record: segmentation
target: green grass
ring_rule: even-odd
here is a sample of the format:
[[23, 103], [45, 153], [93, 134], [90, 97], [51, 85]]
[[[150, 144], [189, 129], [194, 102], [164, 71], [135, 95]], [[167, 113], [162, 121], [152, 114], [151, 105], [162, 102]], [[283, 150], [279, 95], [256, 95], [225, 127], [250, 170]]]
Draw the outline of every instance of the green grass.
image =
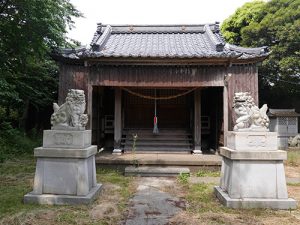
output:
[[23, 196], [27, 193], [32, 189], [33, 178], [35, 169], [35, 165], [33, 157], [30, 159], [27, 155], [27, 159], [22, 160], [22, 159], [11, 160], [4, 163], [0, 163], [0, 218], [6, 215], [11, 215], [18, 212], [28, 211], [33, 209], [40, 208], [40, 206], [34, 205], [24, 205], [22, 201], [23, 201]]
[[287, 161], [286, 163], [291, 166], [300, 166], [300, 151], [294, 150], [291, 150], [287, 151], [287, 157], [288, 155]]
[[198, 177], [219, 177], [220, 175], [220, 171], [214, 171], [206, 169], [202, 169], [200, 170], [196, 173], [197, 178]]
[[[128, 177], [124, 177], [121, 172], [111, 169], [97, 169], [97, 180], [105, 186], [109, 184], [121, 187], [112, 191], [108, 190], [108, 193], [104, 195], [100, 195], [96, 200], [96, 201], [89, 205], [73, 206], [54, 206], [31, 204], [23, 204], [23, 196], [32, 190], [35, 168], [35, 161], [33, 157], [28, 155], [24, 158], [16, 158], [13, 160], [7, 160], [3, 163], [0, 163], [0, 224], [8, 225], [9, 224], [20, 224], [21, 220], [23, 224], [27, 224], [23, 221], [29, 220], [32, 221], [28, 224], [40, 224], [46, 225], [59, 224], [93, 224], [97, 225], [112, 224], [118, 223], [121, 217], [115, 218], [106, 218], [94, 220], [91, 216], [90, 213], [92, 209], [103, 201], [109, 201], [104, 198], [107, 194], [116, 195], [118, 200], [115, 202], [122, 217], [128, 198], [132, 196], [131, 181], [135, 178]], [[40, 215], [49, 211], [54, 214], [51, 219], [43, 219]]]
[[197, 184], [192, 184], [184, 185], [185, 193], [186, 193], [185, 198], [188, 203], [187, 213], [187, 219], [193, 217], [198, 219], [198, 221], [206, 221], [206, 224], [273, 224], [274, 220], [278, 220], [278, 224], [297, 224], [297, 220], [293, 217], [289, 211], [282, 211], [266, 209], [233, 209], [223, 206], [215, 196], [213, 190], [215, 184], [210, 184], [201, 183]]
[[299, 187], [300, 185], [300, 183], [287, 183], [288, 186], [292, 186]]
[[188, 173], [180, 173], [177, 178], [178, 181], [182, 184], [187, 184], [188, 183], [188, 179], [190, 176], [190, 174]]

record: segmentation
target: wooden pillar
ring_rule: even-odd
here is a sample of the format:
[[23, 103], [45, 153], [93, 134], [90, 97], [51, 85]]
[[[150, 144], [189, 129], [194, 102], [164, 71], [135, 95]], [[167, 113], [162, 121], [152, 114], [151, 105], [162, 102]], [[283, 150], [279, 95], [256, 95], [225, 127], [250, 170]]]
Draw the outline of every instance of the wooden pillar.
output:
[[115, 88], [115, 103], [114, 122], [114, 147], [113, 154], [120, 154], [122, 153], [121, 146], [121, 141], [122, 125], [122, 121], [121, 114], [122, 116], [121, 103], [122, 92], [120, 88]]
[[193, 154], [202, 154], [201, 147], [201, 91], [200, 89], [196, 89], [194, 92], [194, 147]]
[[89, 121], [87, 125], [87, 129], [88, 129], [92, 130], [93, 124], [92, 125], [93, 119], [92, 119], [93, 117], [92, 106], [93, 102], [92, 104], [93, 99], [92, 95], [93, 93], [93, 89], [92, 85], [88, 85], [87, 101], [87, 113], [89, 116]]
[[228, 146], [227, 145], [227, 141], [228, 125], [228, 88], [226, 84], [225, 83], [223, 90], [223, 129], [224, 147]]

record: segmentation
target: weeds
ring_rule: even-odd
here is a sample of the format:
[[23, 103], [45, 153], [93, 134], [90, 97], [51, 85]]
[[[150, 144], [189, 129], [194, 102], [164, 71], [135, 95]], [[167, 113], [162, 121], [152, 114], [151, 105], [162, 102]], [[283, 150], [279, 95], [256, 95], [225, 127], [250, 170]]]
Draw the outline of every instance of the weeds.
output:
[[220, 171], [214, 171], [203, 169], [201, 170], [199, 170], [196, 174], [197, 177], [219, 177], [220, 175]]
[[287, 160], [287, 164], [291, 166], [300, 166], [300, 151], [288, 151], [287, 154], [288, 156]]
[[188, 184], [188, 180], [190, 176], [190, 174], [188, 173], [183, 173], [181, 172], [178, 176], [177, 178], [180, 183], [183, 184]]
[[132, 151], [133, 160], [132, 158], [132, 165], [135, 167], [139, 167], [139, 163], [137, 159], [136, 158], [136, 143], [138, 136], [137, 134], [136, 134], [131, 135], [133, 136], [133, 140]]

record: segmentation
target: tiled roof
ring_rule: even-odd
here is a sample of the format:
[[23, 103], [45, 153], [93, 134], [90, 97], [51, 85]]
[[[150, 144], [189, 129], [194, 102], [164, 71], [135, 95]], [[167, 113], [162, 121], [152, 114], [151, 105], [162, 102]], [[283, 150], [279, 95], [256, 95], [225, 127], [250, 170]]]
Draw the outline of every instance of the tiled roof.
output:
[[96, 32], [89, 48], [73, 49], [61, 50], [61, 56], [72, 59], [89, 58], [105, 58], [109, 57], [126, 58], [214, 58], [225, 58], [244, 59], [263, 58], [268, 55], [268, 51], [266, 47], [258, 48], [244, 48], [226, 44], [219, 32], [219, 26], [216, 22], [215, 24], [199, 25], [116, 25], [112, 26], [99, 24]]
[[295, 109], [269, 109], [268, 116], [273, 117], [300, 117], [300, 114], [296, 112], [295, 113]]

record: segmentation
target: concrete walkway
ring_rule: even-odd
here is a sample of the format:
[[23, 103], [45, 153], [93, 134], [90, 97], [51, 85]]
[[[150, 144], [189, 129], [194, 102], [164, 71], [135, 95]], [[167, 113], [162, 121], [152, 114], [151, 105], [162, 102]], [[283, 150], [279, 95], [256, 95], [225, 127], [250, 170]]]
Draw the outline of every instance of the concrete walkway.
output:
[[176, 197], [170, 195], [166, 190], [166, 189], [174, 187], [176, 180], [172, 178], [142, 177], [138, 179], [137, 187], [137, 191], [129, 203], [128, 211], [128, 215], [125, 224], [128, 225], [163, 225], [168, 224], [169, 219], [170, 219], [178, 213], [186, 208], [186, 205], [184, 201]]

